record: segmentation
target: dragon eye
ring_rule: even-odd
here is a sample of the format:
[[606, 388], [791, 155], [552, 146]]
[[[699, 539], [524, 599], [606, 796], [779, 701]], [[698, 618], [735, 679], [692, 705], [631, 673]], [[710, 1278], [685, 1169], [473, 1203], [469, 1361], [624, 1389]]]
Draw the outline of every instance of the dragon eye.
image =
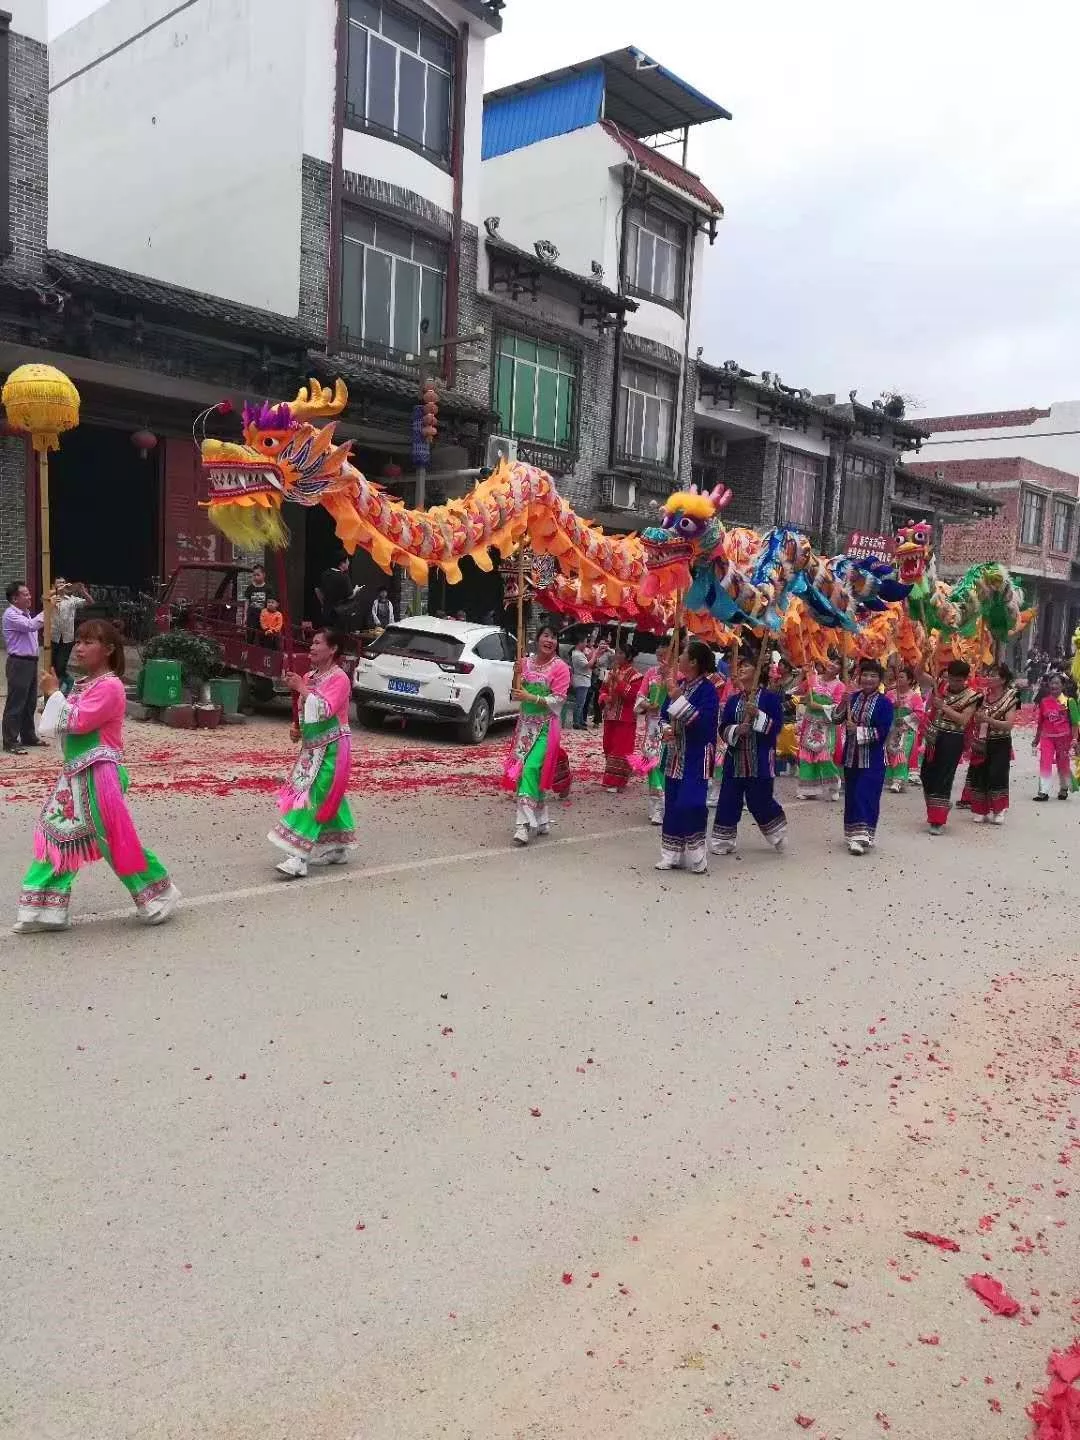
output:
[[697, 522], [689, 516], [683, 516], [678, 523], [678, 529], [685, 534], [694, 534], [697, 528]]

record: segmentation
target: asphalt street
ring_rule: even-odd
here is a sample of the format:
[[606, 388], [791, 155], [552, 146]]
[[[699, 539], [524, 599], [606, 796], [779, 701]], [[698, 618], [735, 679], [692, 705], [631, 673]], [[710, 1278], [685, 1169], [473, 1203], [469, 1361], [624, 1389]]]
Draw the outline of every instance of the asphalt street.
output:
[[[0, 1108], [0, 1436], [21, 1440], [236, 1440], [249, 1437], [553, 1436], [557, 1428], [480, 1404], [497, 1336], [530, 1335], [526, 1317], [558, 1337], [557, 1298], [687, 1211], [716, 1213], [742, 1188], [779, 1180], [805, 1161], [808, 1136], [845, 1149], [863, 1123], [835, 1059], [838, 1036], [863, 1035], [883, 1017], [904, 1031], [934, 1033], [1000, 975], [1074, 955], [1080, 904], [1072, 867], [1080, 803], [1032, 805], [1030, 757], [1022, 757], [1008, 826], [979, 830], [961, 813], [941, 839], [926, 836], [918, 793], [886, 798], [879, 850], [859, 860], [844, 851], [838, 806], [792, 803], [788, 854], [777, 858], [752, 829], [707, 878], [654, 872], [657, 847], [638, 788], [616, 798], [580, 783], [553, 836], [522, 852], [510, 844], [511, 803], [489, 785], [360, 789], [353, 797], [362, 840], [352, 866], [290, 884], [274, 877], [269, 796], [255, 789], [216, 796], [178, 782], [151, 793], [155, 761], [135, 765], [134, 813], [144, 836], [171, 868], [188, 902], [173, 925], [144, 932], [127, 916], [122, 890], [100, 865], [79, 880], [79, 922], [66, 937], [0, 937], [2, 1104]], [[15, 798], [0, 807], [0, 855], [11, 910], [28, 853], [34, 805]], [[674, 1410], [663, 1424], [619, 1433], [715, 1436]], [[527, 1352], [498, 1361], [528, 1373]]]

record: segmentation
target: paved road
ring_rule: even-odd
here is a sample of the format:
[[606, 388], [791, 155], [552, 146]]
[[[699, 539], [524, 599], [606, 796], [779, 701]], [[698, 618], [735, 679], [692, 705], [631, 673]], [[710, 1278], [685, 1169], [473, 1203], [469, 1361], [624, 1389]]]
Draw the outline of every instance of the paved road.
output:
[[[793, 805], [790, 853], [778, 859], [753, 832], [707, 879], [654, 873], [656, 835], [641, 823], [643, 798], [579, 790], [553, 838], [523, 853], [509, 845], [509, 802], [489, 790], [383, 789], [356, 802], [364, 840], [355, 866], [290, 886], [272, 878], [265, 795], [163, 792], [135, 802], [140, 828], [175, 870], [189, 902], [175, 925], [146, 934], [121, 915], [122, 891], [102, 872], [80, 880], [81, 923], [64, 940], [0, 938], [4, 1102], [0, 1110], [0, 1436], [31, 1440], [286, 1437], [551, 1436], [507, 1418], [421, 1415], [431, 1377], [475, 1373], [492, 1339], [546, 1304], [564, 1271], [580, 1282], [626, 1250], [627, 1238], [805, 1160], [807, 1136], [856, 1124], [833, 1047], [887, 1014], [908, 1031], [931, 1030], [996, 975], [1058, 955], [1080, 919], [1070, 868], [1080, 804], [1032, 806], [1025, 775], [1007, 828], [977, 831], [965, 816], [940, 840], [923, 834], [919, 796], [889, 797], [879, 852], [857, 861], [843, 851], [836, 806]], [[27, 846], [31, 807], [13, 802], [0, 813], [0, 856], [12, 900]], [[656, 1434], [711, 1436], [678, 1422]]]

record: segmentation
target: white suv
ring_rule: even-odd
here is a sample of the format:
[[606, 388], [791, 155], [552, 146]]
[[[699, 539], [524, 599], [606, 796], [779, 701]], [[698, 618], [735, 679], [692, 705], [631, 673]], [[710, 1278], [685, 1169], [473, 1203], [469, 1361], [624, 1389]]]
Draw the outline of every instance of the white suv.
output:
[[510, 697], [516, 649], [511, 635], [496, 627], [425, 616], [404, 618], [389, 627], [361, 651], [353, 676], [353, 694], [360, 722], [376, 725], [382, 715], [389, 713], [456, 724], [461, 740], [479, 745], [493, 721], [516, 716], [519, 704]]

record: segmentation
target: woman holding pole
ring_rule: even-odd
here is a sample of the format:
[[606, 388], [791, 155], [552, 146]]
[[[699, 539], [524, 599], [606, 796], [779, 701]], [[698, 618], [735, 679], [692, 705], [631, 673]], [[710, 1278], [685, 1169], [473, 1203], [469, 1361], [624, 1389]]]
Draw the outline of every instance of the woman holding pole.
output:
[[602, 784], [607, 791], [624, 789], [631, 773], [629, 760], [635, 748], [637, 719], [635, 704], [642, 686], [642, 676], [633, 667], [631, 644], [621, 639], [615, 648], [615, 661], [600, 692], [600, 701], [604, 716], [603, 743], [605, 762]]
[[511, 696], [520, 702], [521, 708], [503, 774], [503, 787], [514, 791], [517, 802], [514, 839], [519, 845], [528, 845], [533, 836], [548, 834], [550, 827], [546, 798], [554, 791], [560, 746], [560, 714], [570, 687], [570, 669], [558, 654], [558, 636], [553, 626], [544, 625], [537, 634], [534, 653], [522, 660]]
[[708, 786], [713, 766], [719, 702], [710, 678], [715, 668], [715, 657], [710, 647], [700, 640], [690, 640], [678, 670], [668, 670], [665, 699], [661, 710], [665, 784], [660, 859], [655, 867], [659, 870], [686, 868], [697, 875], [707, 873]]
[[742, 660], [736, 677], [738, 689], [725, 703], [719, 730], [728, 747], [724, 762], [723, 778], [717, 803], [710, 848], [713, 854], [731, 854], [735, 851], [738, 823], [746, 806], [772, 848], [781, 851], [786, 837], [786, 814], [774, 795], [775, 747], [784, 720], [780, 697], [759, 687], [767, 647], [762, 641], [757, 662]]

